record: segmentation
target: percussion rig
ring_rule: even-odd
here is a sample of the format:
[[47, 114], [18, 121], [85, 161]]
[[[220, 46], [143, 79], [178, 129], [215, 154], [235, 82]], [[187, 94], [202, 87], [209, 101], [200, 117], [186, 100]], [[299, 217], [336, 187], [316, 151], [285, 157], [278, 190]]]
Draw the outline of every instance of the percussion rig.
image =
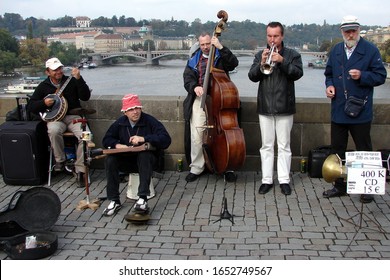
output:
[[95, 211], [101, 205], [102, 199], [95, 199], [91, 201], [89, 197], [90, 193], [89, 188], [90, 181], [89, 177], [89, 173], [90, 161], [88, 143], [92, 142], [92, 135], [90, 131], [87, 131], [87, 122], [86, 115], [93, 114], [97, 111], [93, 109], [76, 108], [69, 111], [69, 114], [74, 115], [78, 115], [82, 117], [79, 119], [74, 119], [72, 123], [81, 123], [82, 133], [81, 139], [83, 143], [84, 166], [85, 166], [84, 182], [86, 193], [86, 199], [80, 201], [76, 207], [77, 210], [81, 210], [89, 208]]

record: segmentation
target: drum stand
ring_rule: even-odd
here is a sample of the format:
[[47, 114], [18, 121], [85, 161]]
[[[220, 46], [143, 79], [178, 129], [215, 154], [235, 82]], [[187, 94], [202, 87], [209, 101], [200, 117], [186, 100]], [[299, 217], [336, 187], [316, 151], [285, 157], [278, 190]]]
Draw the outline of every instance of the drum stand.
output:
[[84, 163], [85, 168], [84, 181], [86, 192], [86, 199], [79, 202], [76, 208], [77, 210], [81, 210], [89, 208], [93, 210], [94, 210], [98, 209], [101, 203], [101, 199], [95, 199], [92, 201], [90, 201], [89, 194], [89, 183], [90, 185], [89, 174], [90, 160], [88, 148], [88, 142], [91, 141], [91, 135], [90, 133], [86, 133], [87, 119], [86, 121], [85, 115], [80, 113], [82, 117], [82, 119], [75, 120], [76, 122], [80, 122], [81, 123], [82, 131], [83, 131], [82, 138], [83, 145]]

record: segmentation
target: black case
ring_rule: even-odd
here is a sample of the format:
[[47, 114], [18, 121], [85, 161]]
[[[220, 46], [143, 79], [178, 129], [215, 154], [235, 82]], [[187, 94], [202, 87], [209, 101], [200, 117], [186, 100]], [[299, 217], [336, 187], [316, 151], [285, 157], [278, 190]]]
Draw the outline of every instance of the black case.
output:
[[0, 153], [1, 171], [3, 175], [3, 179], [6, 184], [15, 185], [38, 185], [43, 184], [47, 181], [48, 175], [49, 153], [49, 143], [46, 123], [42, 121], [11, 121], [0, 124]]
[[309, 151], [308, 162], [308, 175], [312, 178], [322, 178], [322, 167], [324, 162], [331, 152], [331, 146], [321, 146], [316, 148]]

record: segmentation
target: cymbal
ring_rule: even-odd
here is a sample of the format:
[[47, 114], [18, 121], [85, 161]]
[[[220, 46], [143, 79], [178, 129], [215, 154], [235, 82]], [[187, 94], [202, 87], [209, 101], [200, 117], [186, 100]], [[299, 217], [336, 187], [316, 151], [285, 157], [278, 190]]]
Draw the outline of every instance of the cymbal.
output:
[[143, 224], [150, 220], [150, 215], [147, 213], [143, 213], [135, 212], [137, 213], [126, 214], [124, 217], [124, 219], [128, 222], [135, 224]]
[[79, 108], [75, 108], [71, 110], [70, 109], [68, 113], [72, 115], [80, 115], [80, 116], [84, 115], [88, 115], [96, 113], [96, 110], [94, 109]]

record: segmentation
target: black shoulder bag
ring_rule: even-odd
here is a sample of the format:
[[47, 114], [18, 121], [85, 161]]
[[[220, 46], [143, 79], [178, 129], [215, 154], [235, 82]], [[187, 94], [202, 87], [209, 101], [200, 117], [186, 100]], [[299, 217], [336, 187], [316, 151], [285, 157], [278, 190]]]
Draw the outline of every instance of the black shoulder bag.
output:
[[343, 74], [342, 76], [344, 92], [345, 97], [346, 101], [344, 109], [344, 112], [350, 117], [354, 118], [358, 117], [367, 102], [368, 97], [367, 95], [365, 99], [361, 99], [357, 97], [349, 95], [345, 85], [345, 79], [344, 81], [345, 72], [344, 65], [342, 65]]

